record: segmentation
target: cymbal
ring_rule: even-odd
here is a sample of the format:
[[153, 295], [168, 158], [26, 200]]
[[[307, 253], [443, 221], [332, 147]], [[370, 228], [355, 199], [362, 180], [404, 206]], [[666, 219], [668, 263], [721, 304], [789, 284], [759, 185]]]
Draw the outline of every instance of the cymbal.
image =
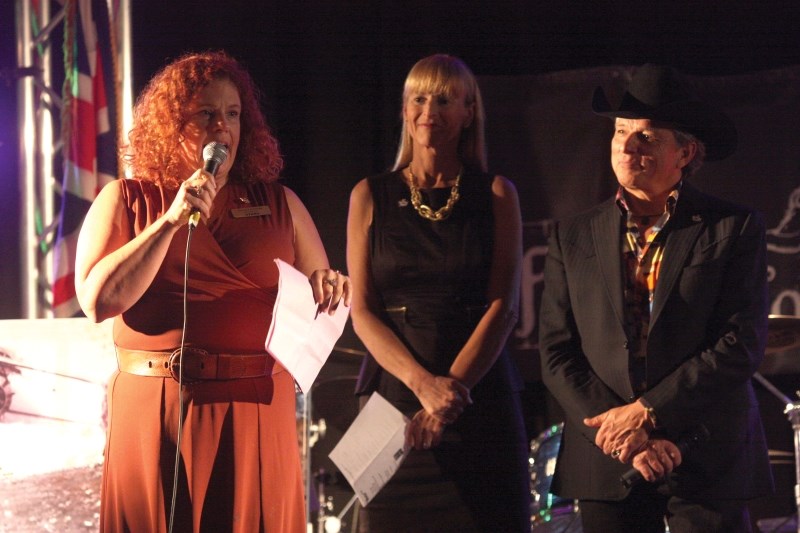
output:
[[359, 411], [359, 400], [355, 393], [357, 375], [341, 375], [319, 380], [312, 387], [310, 414], [313, 420], [325, 419], [327, 427], [327, 434], [344, 433], [354, 420]]
[[768, 452], [769, 457], [794, 457], [794, 453], [790, 451], [778, 450], [773, 449], [769, 449]]
[[787, 350], [795, 347], [800, 346], [800, 317], [785, 315], [769, 315], [768, 320], [768, 329], [767, 344], [765, 353], [770, 354]]
[[794, 465], [794, 453], [788, 451], [768, 449], [768, 453], [769, 461], [771, 465]]
[[368, 355], [366, 351], [357, 349], [340, 346], [336, 345], [333, 349], [334, 351], [346, 354], [360, 356], [364, 356]]

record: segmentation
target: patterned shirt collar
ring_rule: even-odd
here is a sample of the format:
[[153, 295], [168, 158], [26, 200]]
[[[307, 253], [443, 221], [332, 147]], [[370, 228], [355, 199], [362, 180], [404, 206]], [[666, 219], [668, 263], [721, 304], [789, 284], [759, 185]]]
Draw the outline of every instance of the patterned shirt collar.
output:
[[[666, 200], [665, 211], [671, 216], [673, 215], [675, 210], [683, 183], [682, 179], [670, 193]], [[626, 198], [625, 189], [621, 186], [619, 186], [616, 193], [615, 202], [622, 215], [629, 216], [631, 213]]]

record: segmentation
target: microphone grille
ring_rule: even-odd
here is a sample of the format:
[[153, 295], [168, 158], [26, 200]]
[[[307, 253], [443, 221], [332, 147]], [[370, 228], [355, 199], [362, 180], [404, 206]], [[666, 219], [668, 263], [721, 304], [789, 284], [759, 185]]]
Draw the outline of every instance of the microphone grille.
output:
[[226, 145], [220, 142], [213, 141], [206, 145], [203, 150], [203, 158], [205, 161], [214, 160], [219, 166], [228, 158], [228, 149]]

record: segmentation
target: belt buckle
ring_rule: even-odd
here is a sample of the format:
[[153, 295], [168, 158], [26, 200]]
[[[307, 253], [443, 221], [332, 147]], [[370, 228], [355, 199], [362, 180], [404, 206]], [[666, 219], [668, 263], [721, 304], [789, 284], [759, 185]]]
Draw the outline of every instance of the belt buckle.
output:
[[[202, 378], [193, 378], [187, 370], [192, 366], [184, 362], [184, 371], [181, 376], [181, 348], [177, 348], [170, 356], [168, 362], [168, 367], [170, 375], [176, 382], [184, 384], [190, 384], [202, 381]], [[191, 353], [202, 356], [207, 356], [210, 354], [205, 350], [189, 346], [183, 348], [183, 353], [185, 357]]]

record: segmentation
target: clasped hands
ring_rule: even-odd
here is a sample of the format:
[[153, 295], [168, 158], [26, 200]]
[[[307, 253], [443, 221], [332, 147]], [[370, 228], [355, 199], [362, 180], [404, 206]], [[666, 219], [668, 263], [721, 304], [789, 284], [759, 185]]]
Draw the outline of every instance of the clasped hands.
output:
[[418, 410], [406, 426], [405, 434], [406, 444], [417, 450], [428, 449], [439, 445], [446, 425], [455, 422], [466, 407], [472, 403], [469, 389], [464, 384], [453, 378], [445, 376], [432, 376], [421, 388], [417, 395], [422, 405], [422, 409]]
[[666, 476], [682, 463], [682, 457], [679, 448], [672, 442], [666, 439], [650, 437], [651, 426], [646, 407], [638, 401], [627, 405], [610, 409], [596, 416], [584, 419], [584, 424], [590, 427], [599, 428], [594, 443], [607, 455], [621, 462], [630, 464], [641, 473], [646, 481], [653, 482]]

